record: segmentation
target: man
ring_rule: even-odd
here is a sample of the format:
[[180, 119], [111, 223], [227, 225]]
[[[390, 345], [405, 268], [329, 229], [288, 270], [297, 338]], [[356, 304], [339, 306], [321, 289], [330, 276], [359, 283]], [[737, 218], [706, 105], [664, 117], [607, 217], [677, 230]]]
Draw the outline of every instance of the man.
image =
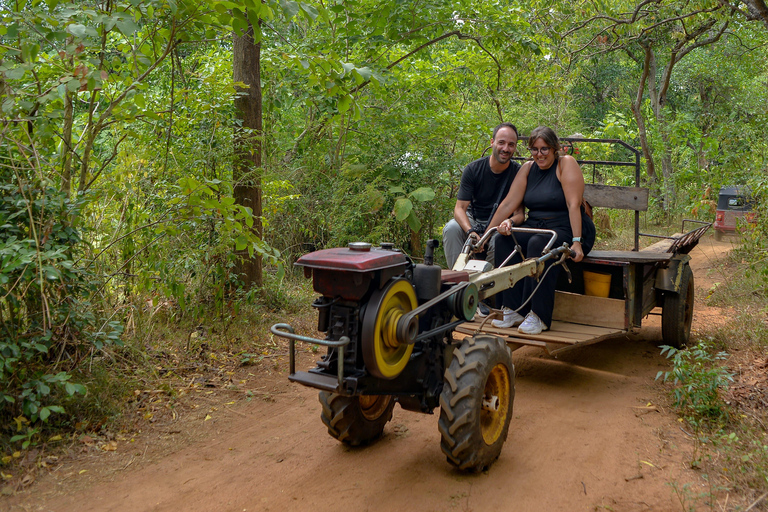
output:
[[[443, 242], [448, 268], [452, 269], [468, 236], [479, 239], [482, 235], [497, 206], [505, 197], [520, 167], [512, 158], [517, 148], [518, 134], [516, 127], [510, 123], [502, 123], [494, 128], [491, 143], [492, 152], [490, 156], [479, 159], [468, 164], [463, 172], [454, 210], [454, 218], [447, 223], [443, 230]], [[494, 243], [493, 238], [489, 243], [486, 255], [486, 261], [494, 262]], [[513, 218], [517, 224], [522, 223], [524, 219], [516, 212]]]

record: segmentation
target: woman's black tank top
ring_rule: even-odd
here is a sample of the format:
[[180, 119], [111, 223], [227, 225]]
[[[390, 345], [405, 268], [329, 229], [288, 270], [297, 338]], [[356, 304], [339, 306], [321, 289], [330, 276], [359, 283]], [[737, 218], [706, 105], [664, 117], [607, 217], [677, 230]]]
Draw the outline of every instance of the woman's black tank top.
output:
[[558, 162], [557, 158], [550, 168], [542, 170], [533, 161], [528, 176], [526, 189], [524, 197], [524, 205], [528, 210], [528, 217], [534, 219], [544, 219], [558, 217], [569, 212], [561, 183], [557, 176], [557, 166]]

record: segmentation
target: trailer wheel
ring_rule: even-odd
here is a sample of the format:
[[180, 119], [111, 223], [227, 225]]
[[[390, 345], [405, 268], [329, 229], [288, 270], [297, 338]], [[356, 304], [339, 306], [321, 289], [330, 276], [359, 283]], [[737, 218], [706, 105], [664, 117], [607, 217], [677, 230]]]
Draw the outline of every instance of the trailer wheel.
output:
[[507, 436], [513, 409], [514, 393], [514, 369], [510, 351], [503, 338], [482, 335], [465, 338], [461, 345], [454, 350], [452, 362], [445, 372], [443, 389], [440, 399], [441, 409], [439, 423], [441, 438], [441, 447], [449, 463], [463, 470], [477, 472], [484, 470], [498, 458]]
[[680, 292], [676, 293], [669, 292], [665, 293], [662, 315], [662, 336], [664, 343], [675, 348], [681, 348], [687, 345], [689, 341], [694, 307], [694, 277], [690, 266], [686, 264], [682, 272]]
[[391, 419], [395, 401], [391, 395], [361, 396], [350, 397], [327, 392], [320, 392], [319, 397], [322, 407], [321, 418], [331, 436], [343, 443], [352, 446], [365, 445], [380, 437], [387, 422]]

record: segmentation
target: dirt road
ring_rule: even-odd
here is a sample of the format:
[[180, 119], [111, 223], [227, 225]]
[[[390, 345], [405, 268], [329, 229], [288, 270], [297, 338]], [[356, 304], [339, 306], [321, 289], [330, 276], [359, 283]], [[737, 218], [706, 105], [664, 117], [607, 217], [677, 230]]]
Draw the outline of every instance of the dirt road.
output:
[[[288, 383], [284, 373], [259, 376], [262, 399], [203, 410], [189, 424], [195, 428], [175, 435], [185, 440], [171, 445], [153, 433], [142, 452], [139, 444], [120, 443], [116, 452], [101, 454], [100, 459], [77, 462], [39, 479], [29, 492], [9, 498], [10, 510], [93, 511], [282, 511], [287, 510], [348, 511], [585, 511], [589, 510], [662, 511], [685, 510], [674, 490], [690, 483], [686, 497], [705, 491], [700, 475], [688, 468], [692, 444], [674, 415], [660, 406], [664, 389], [653, 377], [669, 366], [655, 345], [661, 334], [652, 317], [638, 335], [620, 337], [567, 352], [555, 358], [536, 348], [515, 351], [516, 397], [510, 433], [499, 460], [485, 473], [467, 476], [450, 468], [441, 452], [436, 415], [422, 415], [397, 409], [380, 442], [363, 449], [349, 449], [328, 436], [320, 420], [316, 391]], [[731, 246], [706, 237], [692, 255], [698, 294], [694, 330], [704, 322], [716, 322], [719, 313], [700, 304], [702, 296], [716, 278], [707, 275], [707, 268]]]

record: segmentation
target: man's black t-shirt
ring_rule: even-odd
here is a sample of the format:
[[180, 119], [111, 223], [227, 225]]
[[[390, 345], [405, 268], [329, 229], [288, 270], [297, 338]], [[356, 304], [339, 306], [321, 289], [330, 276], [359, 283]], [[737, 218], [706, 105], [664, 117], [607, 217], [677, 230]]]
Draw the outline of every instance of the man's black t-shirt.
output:
[[[489, 161], [490, 157], [485, 157], [469, 163], [463, 172], [457, 198], [461, 201], [472, 201], [469, 211], [478, 222], [488, 222], [493, 207], [496, 202], [500, 202], [506, 197], [510, 186], [520, 168], [519, 164], [514, 161], [510, 161], [509, 165], [505, 171], [496, 175], [491, 169]], [[500, 194], [498, 193], [502, 187], [506, 187]]]

